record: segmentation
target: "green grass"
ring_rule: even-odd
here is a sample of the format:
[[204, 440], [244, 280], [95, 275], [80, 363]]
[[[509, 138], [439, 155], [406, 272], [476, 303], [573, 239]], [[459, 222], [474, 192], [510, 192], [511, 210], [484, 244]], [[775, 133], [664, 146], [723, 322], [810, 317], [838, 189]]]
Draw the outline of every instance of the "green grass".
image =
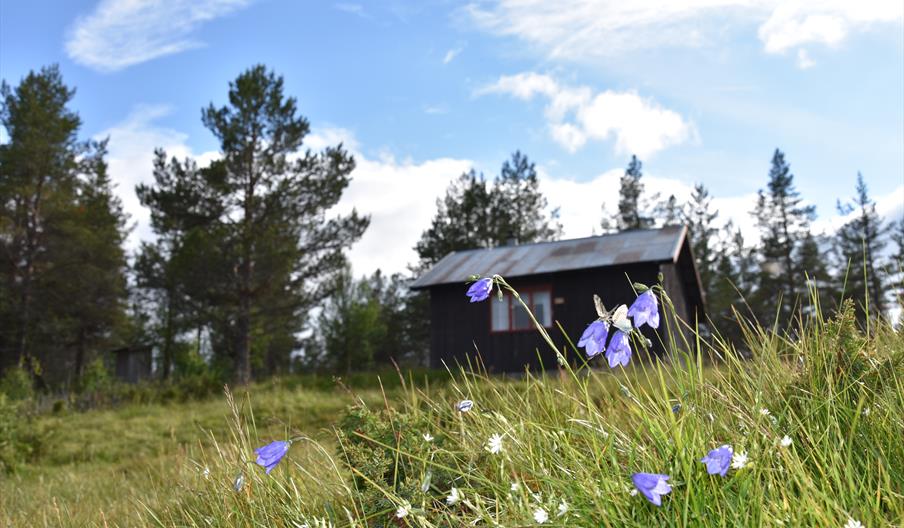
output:
[[[181, 405], [134, 407], [48, 418], [56, 432], [41, 461], [0, 483], [0, 502], [8, 525], [27, 525], [296, 526], [530, 526], [538, 509], [548, 512], [550, 526], [843, 526], [852, 517], [867, 526], [904, 526], [904, 336], [881, 323], [864, 335], [848, 314], [827, 322], [813, 316], [793, 339], [758, 328], [745, 328], [754, 359], [740, 362], [725, 344], [674, 343], [671, 362], [634, 363], [627, 369], [594, 371], [570, 368], [520, 380], [494, 378], [479, 372], [458, 372], [447, 385], [412, 383], [383, 392], [371, 386], [355, 395], [344, 390], [277, 384], [254, 387], [249, 397]], [[708, 475], [698, 459], [724, 443], [748, 454], [751, 463], [722, 477]], [[668, 473], [673, 489], [658, 508], [631, 492], [632, 472]], [[302, 436], [271, 476], [252, 463], [254, 447], [291, 436]], [[503, 434], [503, 452], [491, 455], [485, 445], [492, 434]], [[453, 406], [464, 397], [475, 401], [473, 411], [459, 414]], [[452, 506], [445, 499], [454, 485], [462, 499]], [[399, 505], [411, 505], [403, 520], [394, 516]], [[708, 357], [722, 357], [717, 367], [706, 366]], [[238, 492], [232, 486], [240, 473], [245, 482]], [[785, 435], [793, 440], [789, 447], [779, 445]], [[564, 500], [568, 512], [556, 515]], [[663, 324], [681, 324], [670, 316]]]

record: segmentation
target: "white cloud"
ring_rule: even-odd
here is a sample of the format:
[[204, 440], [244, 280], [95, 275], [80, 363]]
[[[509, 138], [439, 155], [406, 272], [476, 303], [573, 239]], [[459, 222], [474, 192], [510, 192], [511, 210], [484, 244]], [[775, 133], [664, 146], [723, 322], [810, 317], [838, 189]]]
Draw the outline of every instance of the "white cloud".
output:
[[132, 250], [137, 248], [141, 240], [151, 240], [153, 236], [150, 226], [150, 213], [146, 208], [142, 207], [135, 193], [135, 186], [140, 183], [153, 183], [153, 153], [155, 148], [163, 148], [169, 156], [178, 158], [193, 157], [202, 167], [218, 156], [217, 152], [209, 152], [194, 154], [186, 144], [187, 136], [183, 133], [156, 125], [155, 121], [171, 113], [171, 108], [165, 105], [139, 105], [122, 121], [96, 135], [95, 139], [109, 138], [108, 169], [117, 194], [122, 201], [124, 210], [130, 217], [130, 222], [136, 225], [126, 242], [127, 249]]
[[351, 3], [338, 3], [333, 6], [339, 10], [347, 13], [362, 17], [366, 17], [365, 13], [364, 8], [361, 4]]
[[414, 247], [423, 232], [430, 224], [436, 210], [436, 199], [444, 194], [449, 182], [473, 166], [470, 160], [447, 158], [438, 158], [417, 163], [407, 159], [399, 160], [387, 153], [374, 159], [363, 154], [352, 134], [344, 129], [328, 128], [314, 131], [306, 142], [313, 148], [344, 142], [355, 157], [356, 167], [351, 175], [352, 180], [339, 202], [328, 214], [346, 214], [354, 208], [360, 213], [370, 215], [371, 223], [364, 235], [351, 249], [349, 256], [356, 274], [370, 273], [378, 269], [388, 273], [405, 270], [406, 265], [416, 263], [417, 257]]
[[642, 0], [629, 2], [618, 0], [562, 0], [555, 2], [540, 0], [492, 0], [468, 4], [462, 13], [480, 28], [495, 34], [516, 37], [529, 43], [551, 58], [572, 60], [596, 57], [616, 56], [637, 49], [663, 47], [694, 47], [716, 42], [727, 30], [747, 30], [751, 21], [758, 24], [758, 35], [768, 53], [780, 53], [809, 44], [837, 46], [852, 33], [867, 30], [880, 23], [899, 22], [904, 18], [904, 3], [897, 0], [683, 0]]
[[136, 64], [204, 45], [192, 35], [203, 23], [229, 14], [247, 6], [253, 0], [101, 0], [92, 13], [78, 18], [70, 29], [65, 45], [67, 55], [76, 62], [101, 71], [115, 71]]
[[443, 64], [447, 64], [451, 62], [458, 55], [463, 51], [463, 48], [459, 47], [453, 48], [448, 50], [444, 56], [443, 60]]
[[550, 76], [533, 72], [528, 72], [515, 75], [501, 77], [493, 84], [478, 90], [478, 95], [493, 93], [506, 93], [523, 100], [529, 100], [539, 95], [547, 99], [546, 116], [552, 138], [569, 152], [575, 152], [591, 139], [601, 141], [615, 140], [615, 152], [623, 154], [635, 154], [641, 157], [647, 157], [668, 147], [696, 139], [697, 135], [693, 124], [674, 111], [664, 108], [651, 99], [642, 97], [634, 91], [620, 92], [608, 90], [596, 94], [587, 86], [573, 87], [563, 86]]
[[802, 48], [798, 50], [797, 59], [798, 57], [798, 67], [801, 69], [808, 69], [815, 65], [815, 61], [813, 61], [806, 49]]

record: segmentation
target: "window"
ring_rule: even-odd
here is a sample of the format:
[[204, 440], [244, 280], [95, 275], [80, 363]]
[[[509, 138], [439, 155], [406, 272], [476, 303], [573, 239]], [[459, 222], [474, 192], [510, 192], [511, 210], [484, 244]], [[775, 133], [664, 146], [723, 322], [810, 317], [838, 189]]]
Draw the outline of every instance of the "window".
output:
[[[495, 295], [491, 297], [491, 332], [500, 332], [528, 330], [534, 328], [530, 317], [521, 304], [510, 295], [506, 294], [500, 302]], [[540, 288], [520, 292], [521, 296], [525, 303], [530, 307], [538, 321], [545, 327], [552, 327], [552, 296], [549, 288], [539, 289]]]

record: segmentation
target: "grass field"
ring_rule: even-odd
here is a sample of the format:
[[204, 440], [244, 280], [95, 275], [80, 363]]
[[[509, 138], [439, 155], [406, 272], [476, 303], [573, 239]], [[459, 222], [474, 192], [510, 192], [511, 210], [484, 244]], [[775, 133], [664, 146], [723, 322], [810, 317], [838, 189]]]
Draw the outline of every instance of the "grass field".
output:
[[[53, 430], [50, 446], [39, 460], [0, 483], [0, 503], [5, 524], [15, 526], [430, 526], [759, 526], [903, 526], [904, 517], [904, 336], [885, 325], [875, 325], [867, 335], [848, 314], [826, 322], [814, 316], [793, 339], [760, 329], [747, 329], [754, 359], [742, 362], [715, 342], [712, 349], [699, 342], [677, 345], [671, 363], [632, 363], [629, 368], [595, 371], [573, 367], [519, 380], [494, 378], [479, 372], [461, 372], [441, 387], [405, 380], [382, 392], [374, 383], [356, 391], [295, 382], [252, 387], [250, 394], [179, 405], [134, 406], [40, 419]], [[657, 507], [633, 490], [633, 473], [668, 474], [671, 490]], [[295, 437], [289, 453], [270, 475], [254, 464], [254, 447]], [[726, 443], [748, 460], [736, 460], [724, 476], [708, 474], [700, 458]], [[455, 404], [465, 398], [475, 402], [470, 412], [459, 412]], [[717, 367], [706, 366], [710, 356], [722, 356]]]

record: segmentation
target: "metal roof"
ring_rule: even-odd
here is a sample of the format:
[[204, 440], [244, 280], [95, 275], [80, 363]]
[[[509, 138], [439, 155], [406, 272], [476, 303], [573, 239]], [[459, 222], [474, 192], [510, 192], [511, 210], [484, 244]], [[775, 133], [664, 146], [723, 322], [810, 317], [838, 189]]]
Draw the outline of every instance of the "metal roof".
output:
[[498, 274], [508, 278], [570, 270], [574, 270], [635, 263], [676, 261], [683, 241], [686, 235], [686, 226], [667, 226], [659, 229], [632, 230], [613, 234], [575, 239], [454, 252], [446, 256], [413, 283], [410, 287], [415, 289], [444, 284], [464, 282], [469, 275], [476, 274], [483, 276]]

